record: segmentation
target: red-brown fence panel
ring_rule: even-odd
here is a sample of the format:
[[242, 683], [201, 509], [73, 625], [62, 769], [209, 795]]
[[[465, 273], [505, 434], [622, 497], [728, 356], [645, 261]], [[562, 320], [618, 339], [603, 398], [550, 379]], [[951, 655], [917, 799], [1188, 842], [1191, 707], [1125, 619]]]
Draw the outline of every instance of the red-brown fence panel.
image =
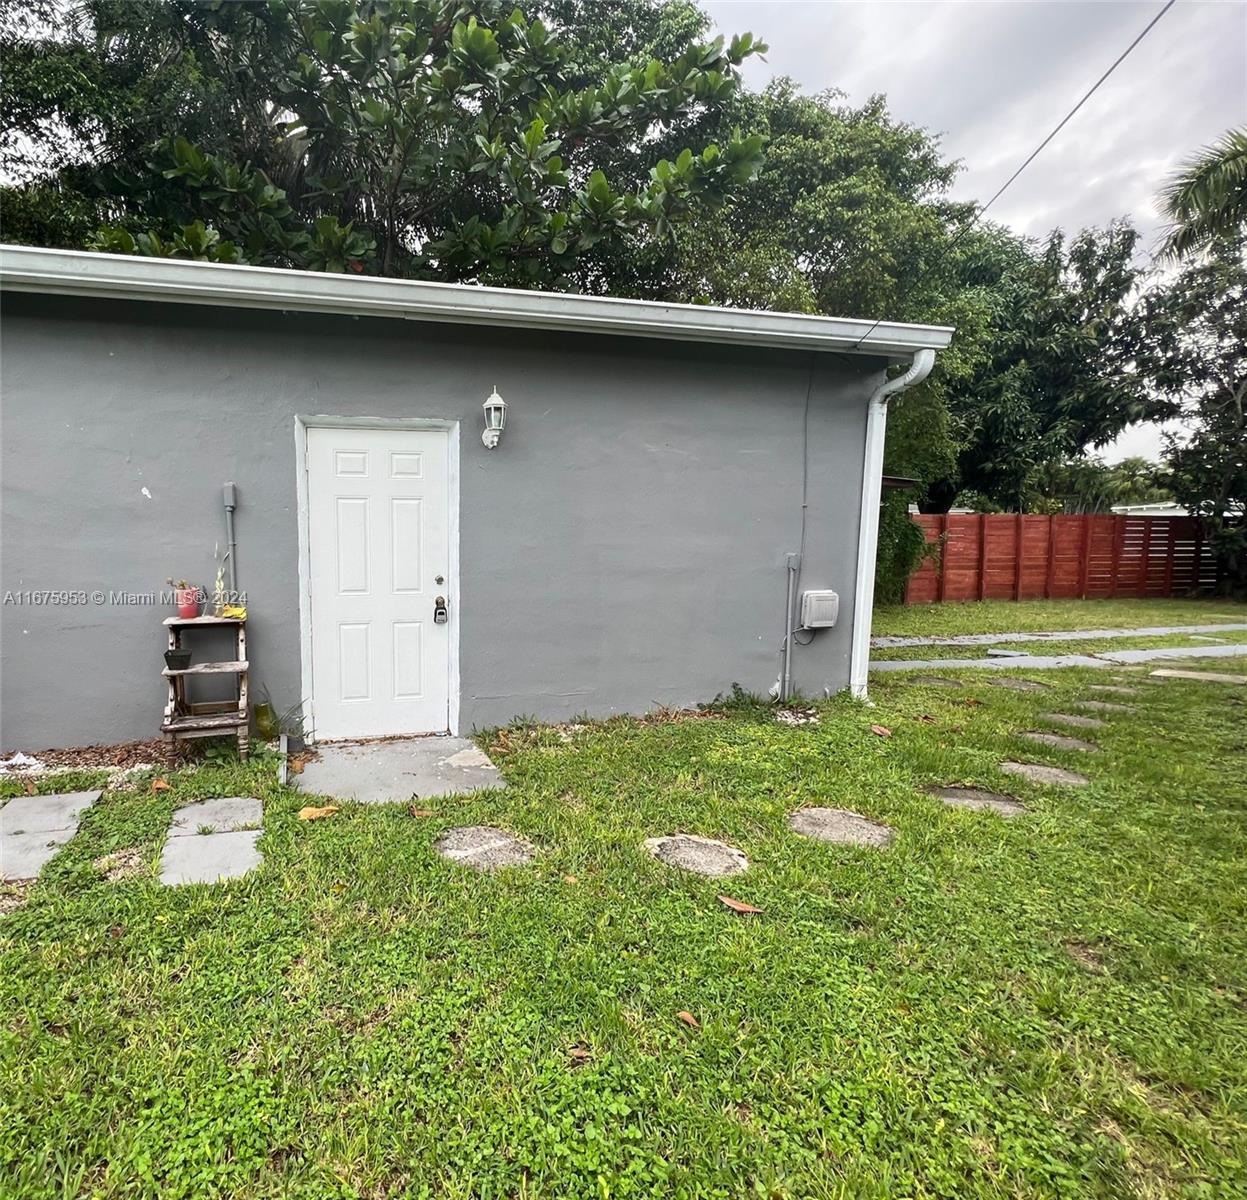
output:
[[928, 543], [940, 546], [908, 580], [906, 603], [999, 599], [1146, 597], [1184, 595], [1214, 587], [1217, 569], [1196, 518], [1101, 515], [948, 514], [914, 516]]

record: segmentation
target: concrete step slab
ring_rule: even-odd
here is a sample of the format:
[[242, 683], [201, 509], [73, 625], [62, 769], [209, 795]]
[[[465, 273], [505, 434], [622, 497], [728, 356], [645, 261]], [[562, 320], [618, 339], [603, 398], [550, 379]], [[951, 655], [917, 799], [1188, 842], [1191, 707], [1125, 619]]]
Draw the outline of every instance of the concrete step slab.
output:
[[260, 864], [263, 858], [256, 846], [262, 832], [258, 830], [241, 830], [186, 836], [173, 836], [167, 840], [161, 858], [159, 877], [161, 884], [172, 886], [200, 883], [214, 883], [243, 876]]
[[1108, 723], [1102, 719], [1074, 714], [1069, 714], [1054, 712], [1040, 714], [1041, 719], [1053, 723], [1075, 728], [1090, 729], [1106, 728]]
[[365, 803], [406, 802], [410, 800], [469, 793], [477, 790], [505, 787], [505, 780], [486, 755], [469, 739], [446, 736], [429, 736], [368, 741], [318, 744], [316, 759], [307, 763], [296, 784], [303, 792]]
[[201, 836], [205, 829], [215, 833], [257, 827], [262, 824], [262, 805], [260, 800], [252, 797], [225, 797], [208, 799], [183, 806], [174, 812], [168, 836], [172, 838], [182, 836]]
[[1035, 743], [1058, 749], [1083, 751], [1084, 752], [1099, 752], [1100, 748], [1095, 744], [1076, 737], [1041, 731], [1030, 730], [1021, 732], [1021, 736]]
[[1036, 783], [1058, 786], [1086, 786], [1091, 782], [1087, 777], [1076, 772], [1043, 764], [1012, 762], [1003, 762], [999, 768], [1006, 773], [1025, 778]]
[[75, 834], [82, 816], [103, 795], [100, 790], [48, 795], [21, 796], [11, 799], [0, 811], [0, 878], [6, 881], [36, 879], [43, 868]]

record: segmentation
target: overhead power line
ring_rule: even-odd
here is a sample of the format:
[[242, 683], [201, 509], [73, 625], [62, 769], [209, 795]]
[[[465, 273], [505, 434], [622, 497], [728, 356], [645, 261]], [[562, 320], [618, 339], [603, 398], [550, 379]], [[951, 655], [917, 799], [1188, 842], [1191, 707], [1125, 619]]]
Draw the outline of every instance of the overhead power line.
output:
[[[959, 231], [945, 248], [941, 258], [947, 255], [974, 226], [1038, 156], [1125, 60], [1175, 4], [1177, 0], [1168, 0], [1164, 5], [1117, 58], [1038, 145], [1005, 182]], [[879, 318], [853, 348], [858, 348], [881, 322], [883, 318]]]

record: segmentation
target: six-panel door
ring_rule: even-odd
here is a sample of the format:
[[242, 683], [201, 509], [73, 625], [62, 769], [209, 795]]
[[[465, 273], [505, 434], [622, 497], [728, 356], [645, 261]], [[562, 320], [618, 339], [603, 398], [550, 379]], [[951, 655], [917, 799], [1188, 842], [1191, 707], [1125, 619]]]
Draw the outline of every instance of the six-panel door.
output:
[[456, 602], [450, 592], [449, 435], [444, 431], [312, 427], [307, 430], [308, 517], [313, 707], [316, 736], [322, 739], [447, 731], [448, 723], [450, 657], [449, 621], [434, 621], [439, 596], [448, 608]]

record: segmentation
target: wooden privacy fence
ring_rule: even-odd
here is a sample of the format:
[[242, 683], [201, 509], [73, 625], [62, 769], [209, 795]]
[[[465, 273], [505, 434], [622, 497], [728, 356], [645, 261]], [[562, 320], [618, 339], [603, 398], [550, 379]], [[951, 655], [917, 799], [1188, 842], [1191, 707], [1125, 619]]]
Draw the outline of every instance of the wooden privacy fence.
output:
[[913, 516], [929, 543], [941, 543], [941, 549], [926, 559], [907, 584], [905, 602], [914, 603], [992, 599], [1163, 597], [1187, 594], [1216, 586], [1216, 567], [1196, 518], [1105, 515], [1070, 515], [957, 514]]

